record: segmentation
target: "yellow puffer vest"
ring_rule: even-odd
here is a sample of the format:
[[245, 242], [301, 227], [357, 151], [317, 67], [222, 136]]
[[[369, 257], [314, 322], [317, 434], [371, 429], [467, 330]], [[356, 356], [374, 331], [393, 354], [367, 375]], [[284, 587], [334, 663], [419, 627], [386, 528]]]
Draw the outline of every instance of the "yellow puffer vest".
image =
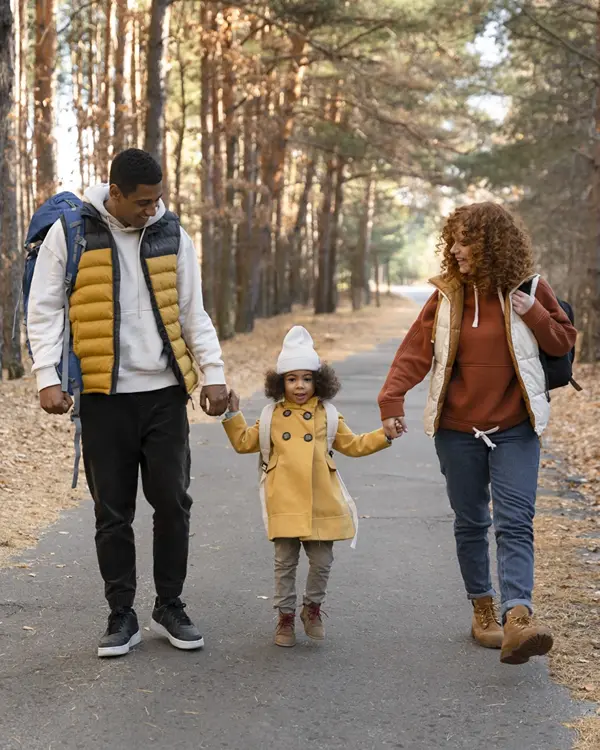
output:
[[[84, 204], [82, 211], [85, 227], [86, 246], [80, 260], [74, 289], [70, 299], [70, 315], [73, 339], [73, 349], [81, 364], [83, 393], [113, 394], [116, 390], [119, 367], [119, 339], [120, 319], [119, 296], [120, 271], [117, 248], [111, 233], [98, 212], [90, 204]], [[155, 319], [169, 363], [180, 385], [190, 394], [198, 384], [198, 375], [182, 335], [176, 283], [177, 257], [180, 241], [180, 225], [176, 214], [167, 212], [162, 219], [145, 230], [140, 250], [143, 273], [149, 292]]]

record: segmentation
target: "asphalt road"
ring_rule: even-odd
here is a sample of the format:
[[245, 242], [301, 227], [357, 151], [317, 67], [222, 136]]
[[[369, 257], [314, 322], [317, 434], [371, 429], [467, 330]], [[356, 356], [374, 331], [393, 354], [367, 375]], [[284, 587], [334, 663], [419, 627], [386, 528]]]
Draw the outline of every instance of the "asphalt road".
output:
[[[90, 502], [66, 514], [23, 559], [31, 567], [0, 570], [0, 750], [75, 750], [163, 748], [253, 750], [375, 750], [380, 748], [482, 750], [566, 750], [574, 739], [562, 723], [580, 715], [583, 709], [550, 681], [544, 659], [519, 667], [502, 666], [497, 652], [478, 648], [469, 638], [469, 612], [454, 554], [451, 517], [431, 442], [422, 434], [421, 417], [426, 392], [422, 386], [410, 396], [407, 414], [410, 433], [380, 455], [358, 460], [339, 458], [340, 469], [357, 502], [362, 518], [357, 551], [338, 543], [327, 605], [327, 642], [315, 645], [301, 636], [295, 650], [272, 646], [272, 547], [265, 537], [256, 489], [256, 459], [234, 455], [219, 424], [193, 426], [193, 531], [189, 575], [185, 593], [189, 614], [202, 626], [207, 647], [201, 652], [179, 653], [145, 628], [142, 645], [122, 660], [98, 660], [94, 650], [107, 616], [94, 553], [92, 509]], [[337, 367], [344, 386], [336, 404], [354, 430], [363, 432], [379, 425], [375, 399], [396, 345], [392, 344], [347, 360]], [[136, 529], [139, 551], [138, 615], [147, 624], [152, 605], [150, 512], [141, 497]], [[262, 398], [247, 404], [248, 418], [257, 415]]]

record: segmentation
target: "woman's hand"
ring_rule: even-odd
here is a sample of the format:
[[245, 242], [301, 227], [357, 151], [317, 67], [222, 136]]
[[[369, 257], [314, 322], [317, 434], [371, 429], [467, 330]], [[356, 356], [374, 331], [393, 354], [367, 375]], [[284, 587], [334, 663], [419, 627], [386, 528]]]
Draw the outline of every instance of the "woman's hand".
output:
[[387, 437], [392, 440], [397, 438], [408, 432], [408, 431], [404, 417], [393, 417], [383, 420], [382, 421], [382, 427]]
[[238, 394], [233, 390], [229, 391], [228, 404], [228, 410], [233, 413], [240, 411], [240, 399]]
[[520, 316], [525, 315], [532, 307], [535, 301], [534, 297], [521, 291], [516, 291], [512, 297], [512, 302], [513, 310]]

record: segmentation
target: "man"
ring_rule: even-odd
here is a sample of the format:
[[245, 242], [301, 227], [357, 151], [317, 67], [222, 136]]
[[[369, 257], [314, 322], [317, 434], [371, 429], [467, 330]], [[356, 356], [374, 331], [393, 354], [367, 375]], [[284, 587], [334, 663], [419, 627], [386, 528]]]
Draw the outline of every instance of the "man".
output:
[[[205, 377], [200, 400], [205, 413], [217, 417], [227, 409], [227, 394], [220, 345], [211, 320], [204, 309], [198, 260], [192, 241], [162, 201], [162, 171], [156, 161], [146, 152], [131, 148], [115, 157], [111, 167], [109, 185], [98, 185], [85, 191], [83, 213], [86, 243], [70, 302], [73, 348], [81, 363], [83, 386], [80, 408], [84, 462], [88, 484], [95, 504], [97, 556], [110, 610], [107, 629], [98, 644], [99, 657], [124, 655], [142, 639], [133, 605], [136, 587], [135, 547], [133, 529], [139, 469], [145, 496], [154, 509], [154, 577], [157, 596], [150, 626], [178, 648], [188, 650], [203, 647], [203, 637], [184, 611], [180, 597], [187, 570], [190, 504], [190, 446], [186, 404], [199, 379], [193, 359]], [[64, 327], [64, 293], [67, 246], [61, 221], [52, 226], [40, 248], [29, 297], [28, 328], [41, 407], [50, 414], [66, 414], [73, 404], [70, 396], [62, 392], [57, 366], [61, 357]]]

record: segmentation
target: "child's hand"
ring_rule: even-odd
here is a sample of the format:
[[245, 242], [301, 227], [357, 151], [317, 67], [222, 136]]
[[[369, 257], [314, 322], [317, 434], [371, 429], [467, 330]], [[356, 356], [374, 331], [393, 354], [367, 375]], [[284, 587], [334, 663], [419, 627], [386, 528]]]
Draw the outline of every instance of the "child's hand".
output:
[[383, 420], [382, 425], [385, 433], [388, 438], [392, 440], [400, 437], [408, 431], [404, 417], [394, 417]]
[[237, 393], [233, 390], [229, 391], [228, 406], [230, 412], [238, 412], [240, 408], [240, 399]]

